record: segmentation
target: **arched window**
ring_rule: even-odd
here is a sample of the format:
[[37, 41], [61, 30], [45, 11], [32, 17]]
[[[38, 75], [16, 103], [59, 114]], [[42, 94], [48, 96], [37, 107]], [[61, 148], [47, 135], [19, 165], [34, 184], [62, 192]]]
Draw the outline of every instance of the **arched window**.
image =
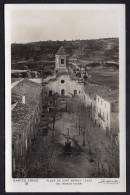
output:
[[61, 64], [64, 64], [64, 59], [61, 59]]
[[13, 152], [15, 148], [14, 143], [13, 142], [12, 147]]
[[63, 88], [61, 91], [61, 95], [65, 95], [65, 90]]
[[49, 91], [49, 96], [52, 96], [52, 90]]
[[77, 93], [77, 90], [74, 90], [74, 95], [78, 94]]

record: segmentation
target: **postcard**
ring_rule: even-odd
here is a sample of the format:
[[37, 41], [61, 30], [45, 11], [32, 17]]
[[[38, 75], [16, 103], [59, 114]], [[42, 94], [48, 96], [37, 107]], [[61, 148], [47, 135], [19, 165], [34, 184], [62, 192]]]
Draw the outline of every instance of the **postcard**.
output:
[[5, 150], [6, 156], [5, 161], [6, 169], [5, 173], [6, 183], [6, 192], [126, 192], [126, 145], [125, 102], [126, 93], [125, 84], [125, 4], [119, 4], [25, 4], [5, 4], [5, 95], [6, 109], [5, 113], [6, 123], [5, 136], [6, 134]]

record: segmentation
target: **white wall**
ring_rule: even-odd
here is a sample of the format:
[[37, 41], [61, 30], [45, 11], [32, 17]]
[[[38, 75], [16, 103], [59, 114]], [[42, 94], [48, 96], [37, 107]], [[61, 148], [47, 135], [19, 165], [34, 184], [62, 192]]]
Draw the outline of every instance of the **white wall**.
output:
[[112, 112], [110, 118], [111, 116], [111, 121], [110, 119], [111, 123], [111, 126], [112, 130], [118, 132], [119, 128], [119, 113], [115, 112]]
[[[56, 54], [55, 59], [56, 68], [65, 67], [66, 67], [66, 55], [57, 55]], [[61, 64], [61, 59], [64, 59], [64, 64]]]
[[[84, 94], [84, 84], [80, 83], [77, 83], [79, 82], [75, 80], [71, 80], [69, 76], [70, 75], [62, 75], [58, 76], [56, 80], [51, 81], [45, 86], [44, 93], [48, 92], [47, 93], [48, 96], [49, 90], [53, 90], [52, 91], [53, 94], [57, 92], [57, 93], [61, 94], [61, 90], [64, 89], [65, 91], [65, 95], [70, 95], [71, 97], [70, 93], [73, 94], [74, 94], [74, 90], [77, 90], [77, 94], [81, 96], [85, 95]], [[64, 82], [62, 85], [61, 80], [64, 80]]]
[[92, 100], [90, 96], [90, 95], [85, 93], [84, 96], [84, 98], [86, 106], [91, 106], [92, 102]]
[[103, 115], [105, 122], [104, 120], [105, 125], [107, 125], [110, 129], [110, 120], [111, 106], [110, 102], [109, 102], [105, 100], [99, 96], [97, 94], [96, 101], [96, 112], [97, 116], [99, 112], [101, 115], [102, 117]]

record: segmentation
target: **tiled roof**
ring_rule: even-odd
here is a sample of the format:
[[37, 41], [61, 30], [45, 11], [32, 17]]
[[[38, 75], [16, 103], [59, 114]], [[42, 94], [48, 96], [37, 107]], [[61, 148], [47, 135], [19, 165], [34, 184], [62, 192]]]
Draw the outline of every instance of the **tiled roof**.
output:
[[[12, 129], [13, 139], [15, 139], [17, 134], [19, 134], [25, 127], [28, 122], [30, 117], [32, 116], [35, 111], [36, 103], [37, 105], [40, 94], [42, 90], [42, 86], [41, 85], [28, 80], [29, 79], [25, 79], [17, 85], [12, 89], [12, 96], [16, 98], [18, 102], [15, 108], [13, 109], [12, 114]], [[22, 96], [25, 95], [25, 104], [22, 103]]]
[[106, 86], [102, 85], [87, 83], [85, 86], [85, 93], [90, 95], [91, 97], [96, 98], [96, 94], [97, 95], [106, 100], [107, 101], [111, 102], [115, 101], [119, 101], [119, 91], [118, 89], [114, 90], [110, 90], [110, 88]]
[[67, 55], [67, 54], [63, 46], [61, 46], [57, 52], [56, 55]]

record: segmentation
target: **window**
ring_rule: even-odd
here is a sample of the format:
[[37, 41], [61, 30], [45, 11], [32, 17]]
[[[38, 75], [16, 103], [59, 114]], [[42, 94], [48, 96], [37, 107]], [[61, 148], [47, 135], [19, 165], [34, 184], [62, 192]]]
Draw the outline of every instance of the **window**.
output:
[[63, 80], [61, 80], [62, 85], [64, 83], [66, 82]]
[[65, 95], [65, 90], [63, 88], [61, 91], [61, 95]]
[[64, 64], [64, 59], [61, 59], [61, 64]]
[[46, 93], [47, 95], [47, 92]]
[[54, 108], [52, 106], [50, 109], [49, 107], [49, 112], [53, 112]]
[[107, 121], [108, 119], [108, 112], [107, 114]]
[[77, 93], [77, 90], [74, 90], [74, 95], [78, 94]]
[[12, 145], [12, 149], [14, 150], [14, 142]]
[[49, 96], [52, 96], [52, 90], [49, 91]]
[[80, 95], [80, 90], [79, 93]]

